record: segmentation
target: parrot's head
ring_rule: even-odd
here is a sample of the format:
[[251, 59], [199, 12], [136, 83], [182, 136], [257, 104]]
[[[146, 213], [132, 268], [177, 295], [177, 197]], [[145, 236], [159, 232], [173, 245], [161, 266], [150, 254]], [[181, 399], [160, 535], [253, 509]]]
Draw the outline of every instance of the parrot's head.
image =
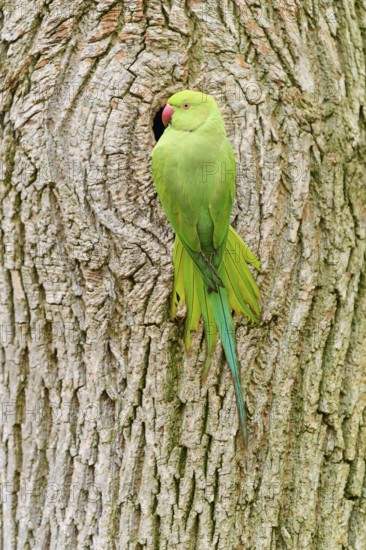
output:
[[164, 126], [171, 124], [174, 129], [185, 131], [193, 131], [204, 123], [214, 111], [218, 111], [216, 103], [212, 97], [201, 92], [197, 92], [185, 90], [172, 95], [169, 99], [162, 113], [162, 118]]

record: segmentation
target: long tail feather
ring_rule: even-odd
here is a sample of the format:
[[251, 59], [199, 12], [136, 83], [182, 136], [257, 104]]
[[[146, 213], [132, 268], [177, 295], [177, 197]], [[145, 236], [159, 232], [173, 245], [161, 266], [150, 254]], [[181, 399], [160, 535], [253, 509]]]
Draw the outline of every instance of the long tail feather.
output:
[[227, 292], [225, 288], [220, 288], [218, 292], [211, 292], [209, 295], [209, 302], [215, 318], [217, 328], [233, 378], [235, 391], [237, 402], [242, 433], [245, 446], [247, 446], [247, 436], [246, 417], [243, 397], [240, 379], [239, 366], [236, 351], [234, 326], [229, 306], [229, 302]]
[[185, 299], [187, 304], [187, 314], [186, 337], [186, 346], [189, 350], [191, 345], [190, 336], [190, 331], [192, 330], [196, 331], [198, 328], [201, 315], [201, 309], [197, 289], [199, 283], [201, 278], [196, 276], [196, 267], [187, 253], [183, 257], [183, 266], [184, 288]]
[[202, 376], [202, 381], [205, 382], [210, 368], [212, 351], [216, 343], [217, 336], [217, 332], [215, 320], [209, 301], [209, 294], [202, 281], [202, 287], [199, 291], [199, 297], [201, 305], [202, 311], [202, 315], [204, 320], [205, 326], [205, 335], [207, 346], [207, 353], [206, 357], [205, 366]]
[[[225, 251], [223, 255], [221, 265], [217, 274], [212, 266], [206, 261], [204, 273], [199, 262], [194, 262], [177, 235], [173, 250], [174, 272], [174, 288], [171, 309], [172, 317], [176, 314], [177, 308], [186, 302], [187, 306], [186, 337], [186, 348], [190, 349], [190, 331], [198, 329], [201, 314], [205, 325], [205, 336], [207, 347], [206, 361], [203, 373], [203, 381], [207, 376], [210, 367], [211, 355], [215, 345], [218, 332], [232, 373], [244, 443], [246, 445], [247, 437], [246, 418], [235, 341], [234, 326], [231, 314], [231, 308], [238, 314], [243, 313], [253, 323], [258, 323], [260, 315], [260, 292], [251, 272], [248, 267], [247, 262], [253, 265], [256, 269], [260, 269], [260, 262], [244, 243], [234, 229], [230, 227]], [[209, 267], [212, 272], [209, 277], [206, 272]], [[219, 285], [218, 281], [225, 286]]]

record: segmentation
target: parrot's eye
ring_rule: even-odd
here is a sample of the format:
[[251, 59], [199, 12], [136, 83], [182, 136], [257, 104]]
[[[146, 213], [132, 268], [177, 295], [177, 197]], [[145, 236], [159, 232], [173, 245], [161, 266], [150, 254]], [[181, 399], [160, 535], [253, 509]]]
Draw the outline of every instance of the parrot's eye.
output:
[[190, 108], [190, 104], [188, 102], [184, 102], [182, 105], [182, 107], [184, 110], [188, 110]]

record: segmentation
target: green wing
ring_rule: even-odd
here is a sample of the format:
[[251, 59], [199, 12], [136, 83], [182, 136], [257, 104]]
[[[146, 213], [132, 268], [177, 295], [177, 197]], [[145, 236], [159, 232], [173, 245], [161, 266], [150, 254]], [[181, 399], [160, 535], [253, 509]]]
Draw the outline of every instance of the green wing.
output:
[[213, 263], [218, 272], [220, 268], [223, 253], [225, 249], [228, 236], [230, 221], [230, 217], [235, 191], [235, 176], [236, 164], [233, 150], [230, 141], [226, 140], [225, 148], [221, 163], [220, 171], [220, 180], [215, 187], [209, 208], [214, 227], [213, 238], [213, 246], [217, 252]]
[[[176, 147], [177, 139], [177, 131], [168, 127], [154, 149], [152, 163], [153, 178], [160, 199], [170, 223], [210, 288], [216, 290], [223, 284], [217, 272], [220, 265], [227, 238], [235, 185], [235, 158], [230, 144], [226, 139], [212, 144], [209, 136], [203, 140], [202, 135], [197, 139], [194, 133], [180, 132], [179, 140], [180, 146]], [[205, 157], [207, 161], [201, 162]]]

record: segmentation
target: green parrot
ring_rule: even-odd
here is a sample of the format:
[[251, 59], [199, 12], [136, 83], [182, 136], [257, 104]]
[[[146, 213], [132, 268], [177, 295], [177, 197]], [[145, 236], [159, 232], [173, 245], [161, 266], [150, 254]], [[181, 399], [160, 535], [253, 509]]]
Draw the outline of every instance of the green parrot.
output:
[[162, 113], [162, 120], [166, 129], [154, 148], [152, 156], [152, 173], [157, 192], [168, 219], [176, 234], [173, 251], [174, 273], [174, 285], [172, 301], [172, 317], [176, 314], [177, 307], [187, 302], [186, 347], [190, 349], [190, 331], [199, 329], [201, 314], [204, 319], [207, 356], [203, 377], [207, 376], [210, 365], [211, 354], [219, 334], [233, 378], [243, 439], [247, 445], [246, 418], [235, 341], [235, 335], [231, 309], [238, 314], [243, 313], [255, 324], [260, 318], [259, 290], [248, 267], [247, 262], [260, 269], [260, 263], [229, 224], [235, 190], [235, 159], [233, 149], [227, 137], [222, 116], [213, 97], [200, 92], [185, 90], [171, 96]]

